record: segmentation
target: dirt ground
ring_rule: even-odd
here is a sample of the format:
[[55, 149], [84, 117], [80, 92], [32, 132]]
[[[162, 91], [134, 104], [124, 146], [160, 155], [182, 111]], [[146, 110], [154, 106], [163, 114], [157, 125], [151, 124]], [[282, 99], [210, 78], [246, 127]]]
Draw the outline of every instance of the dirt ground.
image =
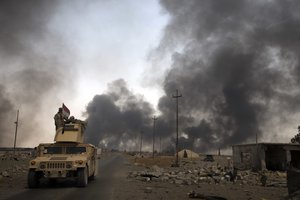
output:
[[[279, 186], [263, 186], [259, 184], [251, 184], [250, 182], [240, 181], [233, 182], [227, 181], [223, 181], [222, 183], [208, 182], [199, 182], [195, 184], [181, 182], [163, 181], [159, 178], [154, 178], [150, 180], [139, 176], [140, 172], [148, 171], [154, 168], [166, 172], [178, 171], [187, 171], [204, 168], [209, 168], [216, 165], [228, 165], [228, 160], [226, 157], [220, 158], [216, 158], [215, 162], [209, 162], [198, 161], [202, 159], [190, 160], [180, 160], [180, 168], [170, 167], [174, 161], [174, 157], [157, 157], [153, 159], [152, 157], [146, 157], [142, 158], [125, 154], [126, 161], [122, 171], [124, 171], [123, 176], [117, 184], [114, 192], [113, 199], [124, 200], [131, 200], [136, 199], [141, 200], [145, 199], [152, 200], [175, 200], [192, 199], [191, 197], [201, 199], [205, 199], [252, 200], [273, 200], [288, 199], [287, 187], [281, 185]], [[13, 160], [0, 160], [0, 199], [5, 199], [13, 194], [21, 192], [27, 189], [27, 165], [30, 158], [24, 158], [17, 161]], [[193, 191], [194, 192], [190, 197], [187, 195]], [[129, 176], [133, 174], [138, 174], [135, 176]]]
[[21, 155], [17, 155], [18, 159], [16, 160], [9, 156], [5, 160], [4, 158], [0, 158], [0, 199], [5, 199], [10, 196], [12, 195], [20, 192], [26, 190], [27, 184], [27, 174], [28, 170], [27, 169], [30, 158], [29, 156]]
[[[210, 199], [247, 200], [274, 200], [287, 199], [288, 193], [286, 187], [275, 187], [269, 186], [265, 187], [260, 185], [252, 185], [240, 182], [226, 182], [217, 184], [213, 183], [184, 184], [171, 183], [167, 181], [165, 182], [155, 180], [151, 181], [145, 181], [135, 178], [128, 178], [121, 184], [119, 195], [116, 195], [116, 199], [163, 199], [165, 200], [170, 199], [174, 200], [189, 199], [194, 199], [188, 196], [194, 191], [194, 198], [198, 197], [198, 199]], [[179, 168], [170, 168], [171, 164], [175, 162], [173, 157], [157, 157], [153, 159], [152, 157], [144, 158], [128, 157], [127, 171], [142, 171], [146, 169], [149, 169], [153, 166], [157, 166], [166, 171], [179, 170], [186, 170], [191, 169], [195, 166], [209, 167], [209, 165], [216, 165], [216, 163], [223, 166], [228, 164], [226, 157], [220, 158], [216, 157], [215, 162], [210, 163], [200, 161], [202, 158], [195, 160], [188, 160], [190, 161], [182, 160], [180, 162], [181, 164]], [[133, 193], [125, 197], [124, 194], [133, 187], [135, 188]], [[190, 165], [181, 166], [185, 163], [192, 163]]]

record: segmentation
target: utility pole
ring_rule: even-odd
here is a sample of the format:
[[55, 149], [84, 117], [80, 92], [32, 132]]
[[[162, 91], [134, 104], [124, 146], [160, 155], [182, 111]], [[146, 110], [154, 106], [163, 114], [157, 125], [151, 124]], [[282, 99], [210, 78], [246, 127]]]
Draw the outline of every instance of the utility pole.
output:
[[161, 143], [161, 135], [160, 138], [160, 150], [159, 151], [161, 155], [161, 146], [162, 148]]
[[256, 149], [257, 153], [256, 151], [257, 155], [257, 159], [258, 161], [256, 162], [259, 162], [260, 158], [258, 146], [258, 134], [256, 130]]
[[178, 91], [178, 89], [176, 89], [176, 95], [172, 95], [172, 97], [176, 99], [176, 155], [175, 166], [177, 167], [179, 166], [178, 161], [178, 98], [182, 97], [181, 93], [179, 96]]
[[137, 152], [138, 152], [138, 135], [135, 134], [134, 141], [134, 145], [135, 143], [134, 147], [134, 151]]
[[16, 124], [15, 131], [14, 146], [14, 152], [13, 153], [15, 157], [15, 153], [16, 143], [17, 137], [18, 123], [19, 114], [19, 110], [17, 110], [17, 118], [16, 122], [13, 122]]
[[141, 131], [140, 138], [140, 156], [142, 152], [142, 145], [143, 135], [143, 131]]
[[151, 119], [153, 119], [153, 159], [154, 157], [154, 151], [155, 137], [155, 123], [158, 118], [155, 116]]

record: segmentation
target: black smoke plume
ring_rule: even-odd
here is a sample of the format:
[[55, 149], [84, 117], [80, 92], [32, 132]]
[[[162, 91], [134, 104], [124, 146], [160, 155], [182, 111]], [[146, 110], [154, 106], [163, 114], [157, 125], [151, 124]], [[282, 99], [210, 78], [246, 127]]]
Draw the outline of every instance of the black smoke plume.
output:
[[143, 136], [144, 142], [149, 141], [152, 135], [152, 124], [151, 117], [153, 116], [154, 110], [151, 105], [143, 100], [142, 96], [133, 94], [127, 87], [126, 83], [123, 79], [119, 79], [108, 85], [108, 89], [106, 93], [101, 95], [96, 95], [88, 105], [87, 108], [88, 119], [87, 117], [88, 124], [86, 134], [87, 143], [88, 142], [105, 147], [116, 149], [138, 150], [140, 142], [139, 141], [141, 132], [143, 132]]
[[[22, 146], [38, 136], [46, 136], [45, 132], [41, 127], [41, 115], [48, 106], [53, 106], [57, 102], [56, 95], [70, 82], [70, 78], [73, 74], [70, 70], [72, 54], [69, 47], [65, 46], [60, 36], [50, 29], [49, 22], [56, 12], [59, 5], [59, 1], [47, 1], [31, 0], [25, 1], [5, 0], [0, 2], [0, 19], [1, 23], [0, 34], [0, 44], [1, 74], [0, 83], [1, 87], [0, 92], [0, 100], [1, 104], [0, 109], [1, 120], [0, 125], [0, 146], [12, 146], [14, 133], [14, 122], [16, 119], [16, 112], [20, 108], [19, 140], [17, 144]], [[68, 84], [68, 89], [65, 96], [72, 92], [72, 84]], [[53, 123], [51, 116], [51, 125]]]
[[13, 106], [10, 101], [6, 97], [7, 94], [5, 93], [4, 88], [1, 84], [0, 87], [0, 128], [1, 144], [3, 140], [3, 142], [11, 140], [12, 142], [13, 134], [3, 134], [9, 132], [14, 129], [13, 123], [10, 124], [11, 121], [12, 123], [14, 119], [12, 117], [14, 116], [10, 114], [10, 113], [13, 108]]
[[[170, 21], [165, 30], [165, 34], [157, 50], [159, 54], [172, 54], [172, 65], [166, 76], [164, 83], [164, 89], [167, 96], [175, 93], [176, 88], [185, 96], [180, 99], [181, 109], [180, 113], [182, 132], [185, 136], [185, 146], [199, 150], [205, 150], [222, 147], [227, 147], [231, 144], [236, 144], [250, 141], [254, 142], [256, 133], [262, 137], [268, 134], [275, 139], [279, 133], [267, 125], [270, 121], [275, 120], [283, 123], [296, 116], [300, 109], [299, 68], [300, 45], [299, 34], [300, 17], [297, 13], [300, 6], [299, 1], [265, 1], [231, 0], [227, 1], [209, 0], [179, 1], [161, 0], [161, 4], [170, 15]], [[166, 116], [175, 111], [165, 102], [164, 97], [160, 101], [159, 107]]]
[[[206, 151], [221, 148], [226, 148], [233, 144], [248, 142], [255, 142], [255, 135], [259, 136], [261, 140], [271, 138], [272, 142], [285, 137], [285, 133], [279, 131], [296, 122], [296, 118], [300, 108], [300, 68], [299, 64], [300, 50], [300, 17], [299, 12], [300, 2], [295, 0], [288, 1], [274, 0], [270, 1], [250, 0], [192, 0], [188, 1], [174, 0], [160, 0], [162, 7], [170, 15], [170, 20], [164, 30], [164, 34], [158, 47], [151, 54], [151, 58], [157, 63], [171, 55], [171, 65], [165, 76], [163, 87], [165, 95], [159, 99], [158, 107], [160, 114], [157, 123], [157, 137], [162, 137], [165, 143], [165, 147], [174, 148], [175, 138], [175, 101], [172, 97], [177, 89], [183, 96], [179, 101], [179, 148], [192, 148], [197, 151]], [[111, 85], [107, 93], [95, 96], [92, 102], [87, 107], [89, 126], [88, 131], [89, 141], [104, 143], [109, 146], [120, 147], [125, 140], [127, 146], [141, 129], [151, 132], [152, 124], [151, 118], [154, 112], [150, 105], [136, 97], [124, 85], [124, 81], [119, 80]], [[151, 137], [149, 133], [146, 141], [151, 142]]]

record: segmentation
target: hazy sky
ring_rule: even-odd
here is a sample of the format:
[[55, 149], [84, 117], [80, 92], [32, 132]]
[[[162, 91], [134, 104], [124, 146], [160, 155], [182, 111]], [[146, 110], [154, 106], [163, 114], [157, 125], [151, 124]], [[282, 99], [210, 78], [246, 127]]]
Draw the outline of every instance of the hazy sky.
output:
[[180, 111], [179, 115], [180, 127], [180, 146], [200, 151], [214, 151], [219, 148], [230, 148], [231, 144], [249, 143], [254, 142], [256, 134], [262, 142], [289, 142], [291, 137], [296, 134], [300, 115], [300, 66], [299, 62], [300, 42], [300, 28], [299, 1], [265, 0], [191, 0], [187, 1], [177, 0], [75, 0], [69, 1], [51, 0], [2, 0], [0, 6], [0, 146], [13, 146], [16, 112], [20, 109], [20, 119], [18, 141], [20, 146], [32, 146], [42, 142], [52, 142], [54, 135], [54, 122], [53, 117], [63, 102], [67, 105], [75, 117], [89, 120], [89, 124], [86, 137], [89, 142], [113, 148], [126, 149], [136, 147], [136, 140], [143, 131], [145, 146], [151, 147], [153, 128], [153, 115], [158, 115], [156, 135], [161, 137], [164, 148], [169, 151], [174, 150], [175, 122], [175, 102], [172, 96], [178, 88], [183, 97], [180, 101]]
[[[156, 104], [161, 94], [160, 92], [161, 88], [155, 87], [157, 83], [150, 83], [149, 78], [145, 80], [146, 75], [148, 78], [153, 64], [148, 60], [149, 52], [157, 46], [163, 34], [163, 29], [167, 22], [169, 16], [162, 9], [157, 0], [143, 1], [130, 0], [122, 1], [111, 0], [113, 1], [92, 1], [89, 4], [84, 1], [78, 1], [75, 3], [65, 4], [59, 7], [48, 25], [49, 29], [62, 37], [64, 42], [71, 46], [76, 55], [72, 68], [77, 72], [76, 91], [75, 101], [67, 99], [66, 103], [77, 116], [81, 114], [78, 112], [84, 110], [86, 105], [95, 95], [103, 92], [111, 81], [121, 78], [127, 81], [129, 88], [138, 93], [142, 93], [146, 99]], [[78, 105], [82, 106], [79, 110]], [[164, 71], [164, 69], [159, 70]]]
[[[163, 30], [168, 20], [168, 14], [164, 12], [157, 0], [149, 0], [145, 1], [129, 0], [119, 1], [115, 0], [69, 1], [39, 1], [31, 0], [26, 2], [12, 1], [2, 1], [0, 7], [0, 21], [2, 22], [0, 55], [1, 61], [0, 87], [2, 107], [1, 118], [5, 119], [3, 131], [5, 132], [2, 144], [8, 145], [13, 144], [14, 122], [17, 108], [20, 110], [19, 142], [23, 145], [31, 145], [41, 142], [52, 142], [54, 134], [54, 126], [53, 117], [63, 102], [70, 108], [71, 114], [78, 118], [82, 118], [88, 104], [96, 94], [102, 94], [106, 89], [108, 84], [117, 79], [125, 79], [129, 89], [144, 96], [146, 100], [156, 104], [162, 92], [158, 82], [152, 83], [152, 64], [149, 60], [149, 52], [157, 46], [163, 34]], [[159, 75], [163, 74], [164, 69], [160, 68]], [[31, 134], [40, 136], [31, 138]]]

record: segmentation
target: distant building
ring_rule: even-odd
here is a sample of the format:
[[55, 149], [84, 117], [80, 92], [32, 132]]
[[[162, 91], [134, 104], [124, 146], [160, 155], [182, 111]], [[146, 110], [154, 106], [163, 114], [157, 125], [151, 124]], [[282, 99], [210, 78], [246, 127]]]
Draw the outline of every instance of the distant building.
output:
[[290, 163], [292, 156], [294, 161], [295, 159], [300, 160], [300, 144], [284, 143], [259, 143], [257, 144], [248, 144], [234, 145], [232, 146], [233, 154], [233, 166], [238, 169], [242, 169], [244, 170], [249, 169], [266, 170], [264, 169], [271, 170], [275, 170], [284, 171], [287, 169], [288, 163]]
[[196, 153], [192, 151], [187, 149], [184, 149], [178, 152], [178, 157], [181, 158], [199, 158], [199, 155]]

